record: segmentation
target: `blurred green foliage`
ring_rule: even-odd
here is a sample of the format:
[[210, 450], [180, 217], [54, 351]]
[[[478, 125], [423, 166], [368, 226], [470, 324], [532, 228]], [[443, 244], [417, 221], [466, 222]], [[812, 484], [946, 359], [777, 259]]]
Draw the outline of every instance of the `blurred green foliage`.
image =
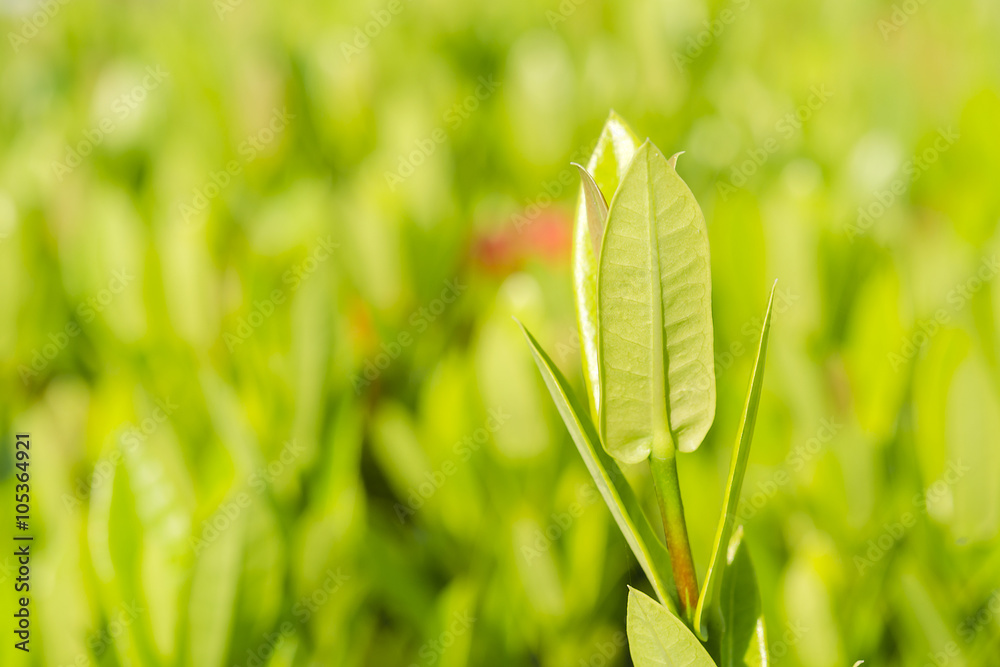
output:
[[[13, 433], [33, 434], [33, 634], [30, 661], [11, 647], [14, 558], [0, 555], [4, 665], [624, 666], [625, 584], [650, 591], [549, 402], [511, 315], [526, 323], [582, 392], [568, 264], [569, 226], [578, 180], [568, 162], [584, 158], [612, 106], [665, 151], [686, 150], [677, 166], [707, 213], [713, 262], [718, 412], [706, 444], [679, 462], [696, 563], [707, 563], [768, 285], [779, 278], [767, 374], [741, 513], [758, 577], [775, 665], [997, 665], [1000, 603], [1000, 376], [996, 231], [1000, 210], [1000, 6], [993, 2], [734, 0], [730, 3], [576, 0], [480, 4], [449, 1], [114, 3], [97, 0], [4, 0], [0, 22], [0, 359], [4, 540], [13, 493]], [[648, 480], [636, 471], [635, 485], [651, 500]]]

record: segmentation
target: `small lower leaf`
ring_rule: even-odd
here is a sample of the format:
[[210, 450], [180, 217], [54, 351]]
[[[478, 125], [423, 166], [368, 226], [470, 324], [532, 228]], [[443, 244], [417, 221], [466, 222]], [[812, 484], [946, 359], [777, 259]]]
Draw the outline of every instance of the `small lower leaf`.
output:
[[727, 566], [722, 576], [720, 598], [720, 609], [721, 625], [712, 632], [713, 645], [718, 640], [720, 667], [765, 667], [769, 664], [764, 623], [756, 577], [748, 549], [742, 539], [743, 534], [742, 527], [738, 527], [734, 534], [727, 553]]
[[630, 587], [627, 611], [627, 631], [631, 657], [636, 667], [716, 667], [712, 658], [687, 626], [676, 616], [644, 594]]

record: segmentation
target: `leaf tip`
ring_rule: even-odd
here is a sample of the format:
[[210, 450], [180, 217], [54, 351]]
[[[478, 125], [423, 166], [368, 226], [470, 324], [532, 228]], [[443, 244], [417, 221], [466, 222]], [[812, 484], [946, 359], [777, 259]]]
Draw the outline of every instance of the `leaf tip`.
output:
[[525, 325], [517, 317], [512, 315], [511, 318], [516, 324], [520, 329], [525, 336], [530, 337], [530, 334], [527, 329]]
[[644, 603], [649, 598], [639, 590], [629, 585], [628, 589], [627, 606], [629, 610], [634, 610]]
[[576, 162], [571, 162], [570, 164], [578, 169], [581, 179], [587, 193], [590, 194], [595, 193], [600, 195], [600, 199], [604, 204], [604, 208], [608, 207], [603, 193], [597, 185], [593, 176], [587, 168]]
[[769, 327], [772, 308], [778, 282], [778, 279], [775, 279], [773, 283], [771, 288], [767, 305], [765, 313], [765, 322]]
[[624, 119], [614, 108], [610, 108], [606, 123], [612, 121], [624, 124]]

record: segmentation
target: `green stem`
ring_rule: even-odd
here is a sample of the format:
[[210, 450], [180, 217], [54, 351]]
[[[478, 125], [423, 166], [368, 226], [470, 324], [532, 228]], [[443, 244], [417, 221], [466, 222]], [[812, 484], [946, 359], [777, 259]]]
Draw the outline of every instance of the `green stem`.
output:
[[671, 446], [655, 448], [649, 459], [651, 472], [664, 526], [666, 542], [670, 557], [673, 574], [679, 598], [681, 614], [687, 619], [688, 623], [692, 623], [698, 600], [698, 585], [686, 527], [676, 464], [676, 450]]

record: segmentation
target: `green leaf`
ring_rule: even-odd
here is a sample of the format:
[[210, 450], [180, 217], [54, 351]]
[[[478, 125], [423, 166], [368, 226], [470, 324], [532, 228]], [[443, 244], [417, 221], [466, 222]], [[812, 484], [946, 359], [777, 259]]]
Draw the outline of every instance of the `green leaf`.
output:
[[[573, 277], [584, 374], [592, 416], [596, 419], [600, 402], [600, 391], [597, 335], [598, 326], [597, 309], [597, 280], [600, 243], [594, 244], [595, 229], [599, 228], [602, 236], [605, 225], [606, 209], [598, 225], [590, 216], [588, 206], [587, 183], [585, 178], [581, 188], [576, 213], [573, 240]], [[604, 126], [586, 169], [606, 201], [613, 196], [639, 144], [639, 140], [628, 125], [615, 113], [611, 112]]]
[[579, 164], [571, 163], [578, 168], [581, 177], [582, 199], [586, 221], [595, 255], [599, 255], [608, 213], [607, 203], [597, 184], [589, 172]]
[[193, 571], [189, 602], [188, 629], [188, 657], [186, 663], [195, 667], [221, 667], [226, 664], [234, 622], [241, 569], [241, 559], [244, 540], [245, 520], [240, 516], [225, 530], [221, 530], [214, 541], [209, 542], [200, 554]]
[[737, 527], [727, 550], [727, 566], [723, 574], [720, 589], [720, 612], [717, 625], [713, 626], [710, 651], [717, 647], [720, 667], [766, 667], [769, 663], [764, 623], [757, 580], [748, 549], [742, 539], [743, 535], [742, 527]]
[[731, 467], [723, 504], [723, 512], [717, 529], [712, 556], [700, 596], [695, 618], [695, 628], [701, 639], [707, 639], [710, 632], [705, 619], [710, 614], [718, 614], [719, 591], [727, 564], [726, 549], [735, 525], [741, 489], [748, 461], [762, 385], [776, 281], [771, 291], [763, 324], [757, 355], [748, 393], [741, 420], [737, 442], [731, 461]]
[[713, 421], [716, 401], [712, 332], [710, 259], [705, 220], [692, 193], [658, 149], [647, 141], [637, 152], [610, 206], [598, 277], [599, 348], [602, 400], [600, 415], [604, 444], [613, 457], [632, 464], [648, 458], [653, 450], [665, 457], [675, 446], [685, 453], [697, 449]]
[[237, 568], [237, 576], [228, 663], [237, 663], [259, 647], [263, 636], [278, 624], [277, 620], [282, 606], [287, 565], [287, 543], [281, 529], [279, 516], [263, 496], [253, 497], [251, 505], [243, 509], [238, 521], [243, 522], [241, 542]]
[[627, 611], [627, 631], [631, 657], [636, 667], [715, 667], [715, 663], [706, 650], [681, 620], [646, 595], [630, 587]]
[[622, 533], [662, 603], [675, 613], [677, 608], [676, 591], [671, 573], [669, 555], [641, 508], [640, 504], [619, 466], [602, 448], [595, 427], [575, 399], [565, 378], [526, 328], [518, 322], [527, 339], [536, 363], [555, 404], [579, 452]]

